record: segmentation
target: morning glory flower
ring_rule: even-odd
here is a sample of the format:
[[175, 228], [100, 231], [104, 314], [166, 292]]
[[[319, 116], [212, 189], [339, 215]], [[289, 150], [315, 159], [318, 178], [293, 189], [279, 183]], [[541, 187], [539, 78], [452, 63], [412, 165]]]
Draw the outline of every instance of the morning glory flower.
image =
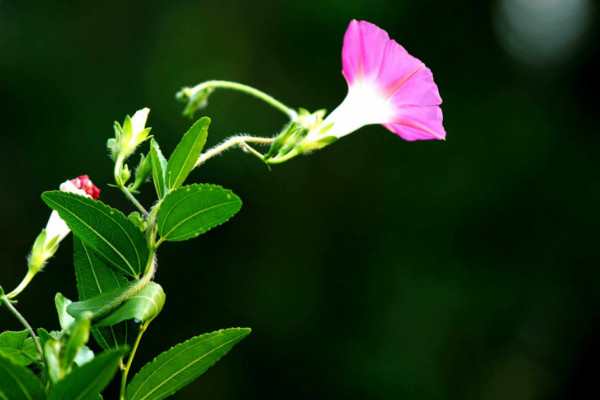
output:
[[[44, 230], [40, 234], [34, 243], [29, 259], [29, 266], [30, 270], [38, 271], [42, 268], [49, 258], [53, 256], [57, 249], [59, 244], [71, 231], [65, 222], [56, 211], [52, 211], [51, 215]], [[73, 193], [97, 200], [99, 197], [100, 191], [92, 182], [86, 174], [73, 179], [65, 181], [60, 186], [60, 190], [64, 192]]]
[[[431, 72], [423, 62], [412, 56], [400, 45], [395, 41], [390, 39], [386, 31], [369, 22], [352, 20], [346, 32], [342, 52], [343, 74], [348, 84], [348, 94], [342, 103], [318, 125], [312, 128], [303, 142], [304, 151], [320, 147], [349, 134], [366, 125], [381, 124], [407, 141], [437, 139], [445, 139], [446, 134], [442, 124], [441, 98]], [[322, 140], [328, 136], [331, 140]]]

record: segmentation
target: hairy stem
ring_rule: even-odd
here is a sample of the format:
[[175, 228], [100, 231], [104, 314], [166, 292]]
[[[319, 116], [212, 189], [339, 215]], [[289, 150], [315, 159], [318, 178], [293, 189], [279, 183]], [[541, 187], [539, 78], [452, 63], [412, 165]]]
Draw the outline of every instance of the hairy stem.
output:
[[6, 295], [2, 295], [0, 299], [3, 300], [2, 301], [12, 313], [21, 323], [29, 332], [31, 336], [40, 355], [41, 362], [45, 364], [44, 354], [40, 343], [35, 333], [32, 328], [26, 320], [10, 302]]
[[31, 270], [29, 270], [26, 275], [17, 287], [12, 291], [8, 294], [5, 296], [9, 299], [13, 299], [21, 293], [28, 285], [36, 274], [36, 273]]
[[209, 159], [233, 147], [239, 146], [244, 149], [248, 149], [250, 147], [246, 143], [254, 143], [267, 145], [272, 143], [275, 140], [272, 138], [266, 138], [247, 136], [233, 136], [222, 143], [208, 150], [202, 154], [200, 156], [196, 162], [195, 167], [199, 166], [205, 162]]
[[120, 391], [120, 400], [125, 400], [125, 394], [127, 382], [127, 377], [129, 372], [136, 352], [142, 337], [148, 326], [152, 320], [150, 320], [145, 322], [140, 326], [140, 330], [134, 344], [126, 365], [122, 372], [121, 386]]
[[253, 96], [261, 100], [286, 114], [293, 120], [297, 120], [298, 116], [297, 112], [269, 95], [261, 91], [250, 86], [234, 82], [221, 80], [212, 80], [201, 83], [192, 88], [186, 88], [178, 93], [178, 97], [185, 97], [186, 95], [192, 98], [198, 93], [206, 90], [217, 89], [215, 88], [227, 89], [239, 91]]

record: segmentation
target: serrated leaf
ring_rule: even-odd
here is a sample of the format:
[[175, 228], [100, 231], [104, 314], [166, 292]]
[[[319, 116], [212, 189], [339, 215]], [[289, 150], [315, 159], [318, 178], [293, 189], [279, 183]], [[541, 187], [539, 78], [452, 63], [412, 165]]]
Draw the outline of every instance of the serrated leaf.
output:
[[170, 241], [180, 241], [189, 239], [199, 235], [225, 222], [238, 212], [242, 204], [241, 199], [232, 192], [217, 185], [201, 184], [185, 186], [171, 192], [166, 196], [161, 205], [157, 217], [157, 226], [162, 239]]
[[195, 337], [172, 348], [145, 365], [135, 376], [127, 387], [126, 400], [161, 400], [171, 395], [197, 378], [229, 351], [232, 347], [244, 338], [252, 331], [248, 328], [231, 328], [210, 333]]
[[132, 319], [137, 323], [141, 323], [154, 318], [159, 314], [163, 307], [165, 300], [165, 294], [161, 286], [154, 282], [149, 282], [147, 286], [128, 300], [118, 308], [107, 316], [96, 323], [95, 326], [104, 326], [117, 324], [124, 321]]
[[153, 138], [151, 141], [151, 146], [150, 155], [152, 167], [152, 175], [157, 195], [158, 195], [159, 199], [163, 198], [167, 192], [165, 177], [167, 166], [167, 160], [163, 155], [157, 142]]
[[126, 354], [126, 349], [115, 349], [102, 353], [89, 362], [79, 368], [75, 369], [63, 379], [53, 387], [48, 397], [48, 400], [97, 400], [99, 395], [112, 379], [119, 365], [119, 360]]
[[[125, 277], [113, 269], [108, 267], [94, 255], [94, 254], [79, 238], [74, 238], [74, 262], [79, 300], [85, 300], [108, 291], [126, 286], [129, 282]], [[105, 350], [122, 346], [126, 344], [132, 344], [136, 337], [139, 329], [137, 325], [131, 322], [125, 322], [113, 326], [101, 327], [96, 327], [92, 326], [91, 330], [92, 334], [100, 346]]]
[[211, 120], [207, 117], [203, 117], [192, 125], [192, 126], [184, 135], [181, 141], [177, 146], [173, 153], [168, 160], [166, 172], [165, 176], [167, 188], [171, 190], [175, 189], [182, 185], [188, 175], [194, 167], [197, 160], [206, 142], [207, 136], [207, 130]]
[[46, 398], [43, 387], [40, 382], [33, 373], [23, 366], [15, 364], [8, 358], [0, 356], [0, 399], [5, 400], [42, 400]]
[[22, 366], [26, 366], [39, 361], [40, 359], [39, 353], [32, 338], [28, 338], [29, 332], [25, 330], [16, 332], [10, 331], [3, 332], [0, 336], [0, 356], [8, 358], [14, 363]]
[[149, 253], [145, 238], [138, 228], [133, 225], [121, 212], [93, 199], [78, 195], [59, 191], [52, 191], [42, 193], [42, 198], [52, 209], [56, 210], [72, 231], [107, 264], [126, 275], [138, 278], [148, 259]]

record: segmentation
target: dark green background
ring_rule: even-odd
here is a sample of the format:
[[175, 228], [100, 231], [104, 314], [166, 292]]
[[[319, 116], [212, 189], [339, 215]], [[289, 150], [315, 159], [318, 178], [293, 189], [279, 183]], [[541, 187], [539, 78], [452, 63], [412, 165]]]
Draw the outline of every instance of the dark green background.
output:
[[[369, 126], [323, 150], [273, 168], [271, 172], [253, 158], [236, 150], [212, 160], [192, 174], [191, 181], [220, 184], [235, 191], [245, 203], [236, 218], [196, 240], [165, 245], [160, 251], [157, 278], [167, 293], [166, 307], [146, 335], [134, 364], [136, 369], [170, 346], [200, 333], [233, 326], [252, 326], [253, 333], [201, 379], [177, 394], [175, 399], [563, 399], [597, 391], [600, 323], [599, 265], [600, 213], [600, 78], [600, 49], [596, 25], [589, 29], [577, 52], [560, 66], [529, 67], [508, 54], [500, 44], [493, 2], [459, 1], [135, 1], [65, 1], [41, 2], [0, 0], [0, 283], [9, 290], [16, 285], [26, 270], [25, 257], [50, 212], [38, 196], [77, 174], [88, 174], [102, 190], [102, 201], [132, 211], [119, 192], [109, 187], [112, 172], [104, 141], [112, 135], [112, 122], [147, 105], [151, 110], [148, 126], [168, 154], [189, 126], [173, 96], [180, 87], [211, 79], [227, 79], [254, 85], [293, 107], [333, 109], [347, 93], [340, 58], [343, 34], [352, 17], [376, 23], [432, 69], [442, 96], [448, 141], [406, 142], [379, 126]], [[213, 119], [208, 146], [236, 132], [273, 136], [286, 120], [282, 115], [244, 94], [217, 91], [204, 113]], [[75, 299], [70, 240], [66, 240], [53, 260], [20, 298], [19, 307], [35, 327], [59, 328], [52, 300], [57, 291]], [[5, 310], [0, 310], [0, 330], [19, 328]], [[145, 185], [141, 199], [148, 206], [153, 200], [152, 184]]]

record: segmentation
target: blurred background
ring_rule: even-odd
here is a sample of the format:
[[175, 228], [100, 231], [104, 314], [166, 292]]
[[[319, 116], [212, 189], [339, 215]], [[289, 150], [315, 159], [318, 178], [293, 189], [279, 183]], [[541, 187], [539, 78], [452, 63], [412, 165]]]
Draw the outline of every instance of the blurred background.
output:
[[[177, 89], [211, 79], [232, 80], [256, 86], [293, 107], [333, 109], [347, 94], [341, 71], [341, 41], [350, 19], [365, 19], [378, 25], [432, 69], [442, 96], [447, 141], [405, 142], [379, 125], [367, 127], [308, 157], [299, 157], [270, 171], [254, 158], [235, 149], [193, 171], [190, 181], [220, 184], [235, 191], [245, 202], [236, 218], [198, 239], [161, 247], [157, 278], [167, 293], [166, 307], [145, 336], [133, 366], [136, 370], [162, 351], [194, 335], [233, 326], [251, 326], [254, 333], [192, 385], [175, 394], [174, 399], [309, 399], [565, 399], [598, 392], [600, 344], [600, 252], [600, 101], [598, 4], [592, 0], [394, 1], [341, 0], [269, 1], [23, 1], [0, 1], [0, 283], [11, 290], [26, 272], [25, 255], [51, 213], [38, 196], [69, 178], [87, 173], [102, 190], [101, 199], [114, 207], [134, 211], [117, 190], [110, 188], [113, 168], [104, 144], [113, 134], [112, 123], [147, 105], [151, 110], [148, 126], [168, 155], [192, 122], [179, 116], [184, 106], [173, 99]], [[236, 92], [215, 92], [203, 113], [213, 118], [207, 147], [235, 133], [274, 135], [286, 118], [257, 100]], [[19, 306], [34, 327], [59, 328], [52, 301], [57, 291], [76, 299], [70, 240], [64, 241], [56, 257], [20, 297]], [[0, 309], [0, 330], [20, 328], [7, 312]], [[141, 201], [149, 206], [154, 199], [152, 183], [144, 185]]]

